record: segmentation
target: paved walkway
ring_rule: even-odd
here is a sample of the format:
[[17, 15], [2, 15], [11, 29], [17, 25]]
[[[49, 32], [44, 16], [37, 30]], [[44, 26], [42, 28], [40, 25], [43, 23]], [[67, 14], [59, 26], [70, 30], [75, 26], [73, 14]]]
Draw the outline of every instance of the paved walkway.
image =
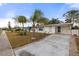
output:
[[8, 40], [5, 32], [3, 31], [0, 36], [0, 56], [13, 56], [14, 54], [12, 48], [11, 50], [11, 46]]
[[19, 48], [16, 48], [15, 51], [16, 55], [23, 56], [30, 56], [28, 55], [32, 56], [30, 55], [41, 56], [68, 56], [69, 54], [69, 45], [70, 35], [51, 35], [47, 37], [40, 41], [29, 44]]

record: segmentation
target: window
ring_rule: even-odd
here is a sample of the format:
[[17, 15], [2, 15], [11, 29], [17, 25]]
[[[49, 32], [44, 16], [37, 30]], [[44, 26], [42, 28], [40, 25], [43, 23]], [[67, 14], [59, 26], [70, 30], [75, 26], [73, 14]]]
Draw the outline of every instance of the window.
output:
[[39, 28], [39, 31], [43, 31], [43, 28]]

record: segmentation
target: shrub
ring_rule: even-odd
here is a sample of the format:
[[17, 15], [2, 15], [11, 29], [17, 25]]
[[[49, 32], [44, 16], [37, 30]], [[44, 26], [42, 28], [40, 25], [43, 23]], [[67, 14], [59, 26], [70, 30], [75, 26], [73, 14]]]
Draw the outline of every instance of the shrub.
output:
[[19, 28], [14, 30], [17, 31], [15, 32], [20, 31], [22, 30]]
[[26, 31], [22, 31], [18, 32], [19, 34], [20, 35], [26, 35]]
[[2, 30], [9, 30], [6, 28], [2, 28]]
[[77, 34], [73, 34], [73, 36], [77, 36]]

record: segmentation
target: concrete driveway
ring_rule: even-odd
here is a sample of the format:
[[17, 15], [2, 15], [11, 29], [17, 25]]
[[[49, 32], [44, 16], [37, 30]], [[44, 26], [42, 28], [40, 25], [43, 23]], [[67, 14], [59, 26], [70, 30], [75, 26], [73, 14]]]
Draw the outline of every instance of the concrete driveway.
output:
[[69, 54], [69, 39], [71, 38], [70, 35], [51, 35], [47, 37], [40, 41], [29, 44], [19, 48], [13, 49], [15, 50], [15, 54], [21, 56], [35, 56], [33, 55], [38, 56], [68, 56]]
[[8, 40], [7, 36], [6, 35], [5, 31], [3, 31], [0, 36], [0, 56], [13, 56], [14, 54], [9, 41]]

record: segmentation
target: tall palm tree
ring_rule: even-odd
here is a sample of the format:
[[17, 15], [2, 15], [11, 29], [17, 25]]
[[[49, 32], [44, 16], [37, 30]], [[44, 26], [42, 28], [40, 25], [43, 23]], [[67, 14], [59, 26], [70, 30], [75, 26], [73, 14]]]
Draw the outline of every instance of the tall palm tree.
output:
[[69, 10], [71, 11], [67, 11], [63, 16], [66, 18], [66, 22], [74, 22], [75, 20], [73, 19], [78, 19], [79, 17], [79, 10]]
[[18, 16], [17, 20], [18, 22], [18, 23], [22, 24], [22, 29], [24, 29], [24, 23], [28, 22], [27, 21], [27, 20], [25, 16]]
[[41, 18], [43, 14], [41, 10], [35, 10], [33, 16], [32, 15], [31, 20], [33, 23], [33, 27], [32, 25], [33, 31], [33, 35], [35, 32], [35, 23]]
[[23, 30], [23, 35], [24, 33], [24, 23], [28, 22], [27, 21], [27, 18], [24, 16], [18, 16], [13, 19], [17, 20], [15, 21], [21, 24], [22, 25], [21, 29]]

